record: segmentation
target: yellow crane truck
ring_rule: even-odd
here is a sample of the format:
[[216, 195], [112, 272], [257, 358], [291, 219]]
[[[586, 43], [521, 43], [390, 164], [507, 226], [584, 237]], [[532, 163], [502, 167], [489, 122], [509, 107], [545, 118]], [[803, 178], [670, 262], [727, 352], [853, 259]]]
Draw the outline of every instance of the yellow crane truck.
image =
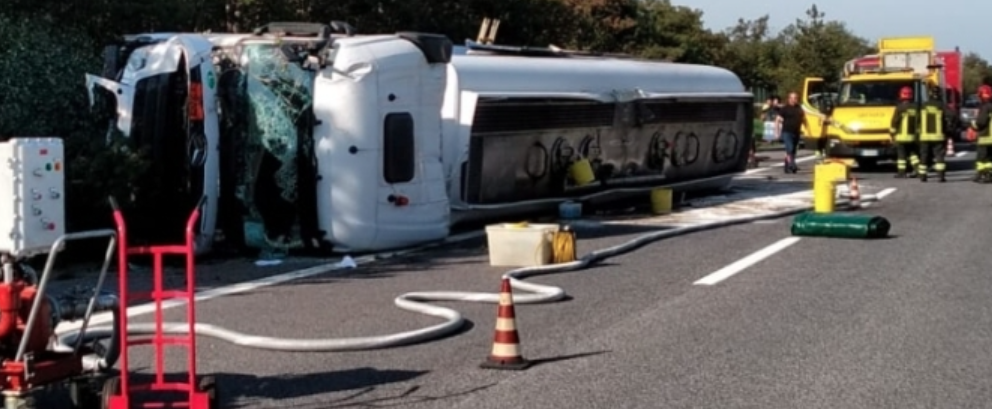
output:
[[803, 142], [808, 147], [820, 147], [828, 157], [855, 160], [860, 168], [872, 167], [882, 160], [895, 159], [895, 150], [889, 132], [891, 118], [898, 100], [898, 90], [908, 85], [913, 91], [918, 104], [936, 96], [956, 109], [960, 98], [960, 81], [961, 65], [960, 52], [935, 52], [933, 37], [901, 37], [879, 39], [877, 55], [864, 56], [850, 61], [844, 66], [839, 84], [830, 88], [836, 92], [828, 92], [828, 86], [822, 78], [806, 78], [801, 99], [803, 107], [809, 115], [809, 129], [804, 129]]

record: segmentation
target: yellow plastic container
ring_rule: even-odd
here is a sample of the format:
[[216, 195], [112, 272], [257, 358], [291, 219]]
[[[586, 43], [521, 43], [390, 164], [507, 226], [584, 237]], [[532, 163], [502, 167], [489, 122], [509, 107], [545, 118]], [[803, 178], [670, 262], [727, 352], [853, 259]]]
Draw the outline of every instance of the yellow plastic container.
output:
[[595, 176], [591, 164], [588, 159], [580, 159], [572, 164], [569, 169], [571, 177], [577, 186], [587, 185], [595, 181]]
[[655, 189], [651, 191], [651, 204], [652, 212], [657, 215], [663, 215], [671, 213], [672, 209], [672, 201], [673, 193], [671, 189], [665, 188], [661, 188], [659, 189]]
[[835, 182], [828, 180], [817, 180], [814, 184], [814, 213], [829, 213], [834, 212], [836, 200]]
[[837, 162], [826, 162], [828, 163], [817, 164], [814, 169], [814, 188], [817, 183], [824, 182], [831, 182], [835, 183], [847, 181], [849, 167], [843, 163]]

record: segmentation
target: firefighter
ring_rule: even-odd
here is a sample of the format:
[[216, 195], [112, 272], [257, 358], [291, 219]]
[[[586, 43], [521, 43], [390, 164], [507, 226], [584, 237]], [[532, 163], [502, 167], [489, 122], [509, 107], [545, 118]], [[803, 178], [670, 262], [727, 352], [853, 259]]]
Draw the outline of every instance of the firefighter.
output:
[[992, 183], [992, 127], [990, 127], [990, 122], [992, 114], [992, 87], [985, 85], [981, 85], [978, 90], [978, 95], [981, 102], [978, 113], [971, 123], [969, 128], [976, 131], [977, 135], [976, 158], [976, 173], [973, 181], [980, 183]]
[[920, 119], [922, 119], [919, 134], [920, 164], [916, 167], [921, 182], [928, 182], [928, 168], [931, 163], [941, 183], [946, 182], [945, 174], [946, 170], [945, 158], [946, 154], [946, 139], [945, 130], [956, 125], [955, 123], [946, 123], [954, 114], [947, 105], [942, 102], [939, 93], [932, 89], [927, 102], [924, 104]]
[[909, 172], [908, 177], [915, 177], [915, 173], [920, 163], [915, 147], [917, 141], [918, 111], [913, 100], [913, 90], [907, 86], [900, 88], [899, 101], [891, 121], [890, 134], [894, 140], [897, 154], [897, 169], [896, 178], [907, 178], [907, 169]]

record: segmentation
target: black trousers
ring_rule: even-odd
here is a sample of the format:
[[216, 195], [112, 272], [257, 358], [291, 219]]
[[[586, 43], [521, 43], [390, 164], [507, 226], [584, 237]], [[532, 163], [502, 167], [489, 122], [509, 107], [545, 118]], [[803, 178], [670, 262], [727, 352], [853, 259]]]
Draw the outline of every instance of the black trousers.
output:
[[926, 141], [920, 143], [920, 163], [917, 168], [917, 171], [921, 174], [927, 173], [928, 164], [932, 158], [933, 167], [936, 172], [941, 173], [946, 171], [946, 143], [934, 141]]
[[898, 172], [914, 171], [920, 162], [918, 154], [918, 144], [914, 142], [896, 142], [895, 146], [896, 148], [897, 158], [896, 163]]

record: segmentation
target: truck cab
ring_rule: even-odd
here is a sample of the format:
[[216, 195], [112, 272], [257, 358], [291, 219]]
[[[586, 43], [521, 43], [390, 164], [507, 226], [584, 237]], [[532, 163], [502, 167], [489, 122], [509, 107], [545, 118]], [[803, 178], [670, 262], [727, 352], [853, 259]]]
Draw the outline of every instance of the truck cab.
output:
[[918, 102], [923, 103], [927, 101], [928, 87], [923, 79], [906, 72], [854, 75], [842, 80], [837, 87], [836, 97], [832, 99], [814, 97], [825, 93], [826, 84], [822, 78], [806, 78], [802, 100], [805, 109], [813, 114], [808, 122], [809, 128], [804, 136], [808, 145], [814, 145], [825, 137], [826, 154], [831, 157], [855, 159], [861, 168], [875, 166], [879, 160], [895, 159], [895, 147], [890, 137], [890, 125], [898, 100], [899, 90], [903, 87], [911, 87]]
[[[821, 78], [806, 78], [801, 98], [805, 110], [810, 114], [809, 127], [802, 136], [806, 144], [821, 147], [829, 157], [854, 159], [860, 167], [874, 167], [879, 161], [894, 159], [896, 155], [894, 143], [890, 137], [890, 125], [898, 100], [899, 89], [907, 86], [914, 90], [915, 103], [922, 104], [934, 97], [953, 107], [957, 108], [960, 92], [960, 52], [934, 52], [934, 40], [928, 37], [883, 38], [879, 42], [879, 54], [852, 60], [844, 66], [840, 81], [830, 85]], [[835, 98], [821, 98], [834, 92]]]
[[[105, 53], [106, 67], [102, 76], [86, 75], [92, 104], [100, 94], [114, 101], [112, 129], [141, 152], [147, 152], [152, 169], [146, 177], [159, 181], [165, 194], [137, 196], [134, 206], [153, 222], [134, 236], [140, 239], [184, 222], [185, 215], [201, 196], [206, 198], [196, 230], [197, 253], [203, 254], [222, 241], [239, 250], [262, 250], [263, 257], [292, 251], [370, 251], [401, 247], [443, 238], [448, 235], [450, 210], [441, 160], [441, 109], [452, 45], [447, 36], [409, 31], [386, 35], [354, 35], [354, 28], [342, 22], [322, 23], [275, 22], [248, 33], [148, 33], [126, 37], [123, 45], [110, 46]], [[176, 238], [152, 236], [147, 241], [171, 241]]]
[[212, 44], [201, 36], [183, 33], [149, 33], [125, 36], [120, 44], [108, 46], [104, 51], [104, 68], [102, 76], [85, 74], [91, 105], [99, 99], [112, 103], [113, 119], [108, 131], [108, 143], [116, 133], [129, 141], [131, 149], [146, 158], [150, 167], [142, 176], [141, 184], [155, 188], [134, 191], [132, 199], [145, 217], [134, 217], [142, 222], [135, 224], [133, 239], [151, 242], [173, 242], [182, 240], [183, 230], [170, 227], [182, 226], [189, 211], [203, 197], [207, 197], [195, 227], [197, 252], [201, 254], [210, 251], [215, 232], [214, 225], [217, 217], [218, 155], [219, 126], [214, 97], [215, 75], [211, 61]]

